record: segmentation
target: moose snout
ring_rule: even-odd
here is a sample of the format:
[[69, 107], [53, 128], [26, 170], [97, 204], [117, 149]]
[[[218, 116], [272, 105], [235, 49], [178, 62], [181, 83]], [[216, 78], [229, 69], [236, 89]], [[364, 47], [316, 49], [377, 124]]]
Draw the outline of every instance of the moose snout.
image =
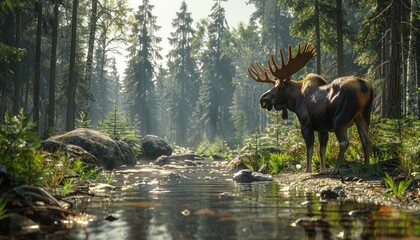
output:
[[272, 99], [266, 95], [263, 95], [260, 99], [260, 104], [261, 108], [266, 109], [270, 111], [271, 110], [273, 106]]

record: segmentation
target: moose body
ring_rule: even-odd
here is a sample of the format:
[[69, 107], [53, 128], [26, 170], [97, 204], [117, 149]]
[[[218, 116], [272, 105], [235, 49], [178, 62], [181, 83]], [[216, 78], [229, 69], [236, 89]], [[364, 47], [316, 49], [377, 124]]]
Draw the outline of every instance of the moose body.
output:
[[[346, 150], [349, 144], [347, 133], [347, 129], [355, 123], [363, 146], [365, 164], [369, 166], [370, 146], [370, 141], [368, 135], [368, 131], [370, 120], [370, 115], [373, 99], [373, 91], [370, 83], [362, 79], [356, 77], [350, 76], [339, 78], [329, 83], [319, 75], [313, 74], [309, 74], [302, 80], [294, 81], [289, 77], [301, 68], [316, 54], [313, 49], [305, 45], [303, 52], [300, 51], [300, 46], [299, 44], [297, 56], [290, 58], [291, 48], [289, 45], [289, 61], [285, 65], [282, 51], [280, 50], [282, 62], [282, 68], [278, 67], [272, 55], [268, 62], [269, 69], [257, 64], [259, 70], [252, 64], [248, 70], [250, 74], [256, 81], [272, 83], [274, 86], [260, 97], [260, 104], [262, 108], [269, 111], [274, 109], [283, 111], [283, 116], [287, 116], [287, 110], [294, 112], [297, 116], [301, 125], [301, 132], [305, 141], [307, 152], [307, 166], [306, 171], [311, 172], [312, 159], [314, 142], [314, 131], [318, 132], [318, 136], [320, 145], [320, 151], [321, 173], [326, 172], [325, 161], [325, 153], [328, 140], [328, 132], [334, 132], [338, 140], [340, 148], [333, 173], [338, 173], [343, 158]], [[298, 62], [294, 69], [287, 68], [294, 61]]]

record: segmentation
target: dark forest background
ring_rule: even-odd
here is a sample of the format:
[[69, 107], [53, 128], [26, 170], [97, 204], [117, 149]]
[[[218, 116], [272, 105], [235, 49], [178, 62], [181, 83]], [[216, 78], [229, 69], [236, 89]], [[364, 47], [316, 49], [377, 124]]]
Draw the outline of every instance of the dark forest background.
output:
[[[330, 81], [340, 76], [353, 75], [362, 77], [373, 83], [375, 92], [374, 114], [381, 118], [401, 119], [408, 116], [419, 119], [420, 25], [419, 0], [245, 0], [256, 8], [248, 22], [231, 27], [226, 20], [223, 5], [227, 0], [216, 0], [209, 16], [194, 22], [185, 2], [181, 4], [173, 21], [170, 40], [171, 48], [167, 56], [161, 56], [160, 45], [162, 38], [156, 34], [159, 27], [155, 20], [159, 18], [149, 0], [140, 1], [138, 9], [129, 9], [126, 0], [0, 0], [0, 124], [5, 114], [16, 115], [22, 109], [33, 118], [37, 129], [43, 137], [81, 127], [99, 128], [110, 115], [127, 125], [139, 135], [156, 134], [180, 146], [195, 146], [198, 142], [220, 138], [235, 146], [242, 144], [243, 138], [263, 129], [278, 118], [278, 113], [269, 114], [259, 108], [258, 99], [269, 86], [252, 81], [245, 68], [253, 61], [265, 62], [270, 53], [278, 53], [279, 48], [287, 49], [287, 45], [308, 42], [316, 46], [318, 54], [304, 69], [293, 77], [297, 79], [310, 72], [320, 73]], [[125, 76], [120, 76], [117, 71], [115, 53], [122, 45], [128, 53]]]

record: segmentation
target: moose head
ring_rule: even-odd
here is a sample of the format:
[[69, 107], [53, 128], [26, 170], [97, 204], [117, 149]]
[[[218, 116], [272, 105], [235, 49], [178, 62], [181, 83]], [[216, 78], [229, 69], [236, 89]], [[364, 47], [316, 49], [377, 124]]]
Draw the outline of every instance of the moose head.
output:
[[306, 171], [311, 173], [314, 139], [314, 132], [317, 131], [320, 144], [320, 151], [321, 173], [326, 172], [325, 159], [325, 153], [328, 140], [328, 132], [334, 132], [339, 142], [340, 148], [333, 173], [338, 173], [343, 158], [349, 143], [347, 133], [347, 129], [355, 123], [363, 146], [365, 164], [369, 166], [370, 144], [368, 133], [373, 97], [373, 91], [370, 83], [362, 79], [352, 76], [338, 78], [329, 84], [325, 79], [316, 74], [309, 74], [302, 80], [291, 80], [291, 76], [304, 67], [316, 54], [314, 47], [306, 43], [302, 49], [300, 43], [297, 48], [297, 53], [293, 57], [291, 44], [288, 48], [288, 62], [285, 61], [283, 52], [280, 48], [281, 67], [276, 62], [272, 53], [268, 60], [268, 68], [256, 62], [248, 67], [249, 74], [257, 82], [274, 84], [271, 88], [260, 97], [260, 106], [270, 112], [273, 108], [278, 111], [283, 110], [283, 118], [287, 118], [287, 110], [294, 112], [297, 116], [301, 125], [301, 132], [305, 140], [307, 152], [307, 164]]
[[274, 54], [272, 54], [268, 60], [269, 69], [255, 61], [255, 65], [251, 63], [250, 67], [248, 67], [248, 71], [251, 77], [258, 82], [268, 83], [272, 83], [273, 87], [265, 93], [264, 93], [260, 99], [260, 104], [262, 108], [271, 111], [273, 108], [278, 111], [282, 110], [282, 118], [286, 119], [288, 115], [287, 108], [287, 94], [289, 85], [290, 77], [306, 65], [312, 57], [316, 56], [316, 52], [313, 46], [306, 43], [302, 49], [300, 43], [298, 46], [297, 52], [295, 57], [292, 56], [292, 46], [288, 45], [288, 62], [285, 64], [284, 55], [282, 49], [279, 49], [281, 60], [281, 67], [278, 66], [274, 58]]

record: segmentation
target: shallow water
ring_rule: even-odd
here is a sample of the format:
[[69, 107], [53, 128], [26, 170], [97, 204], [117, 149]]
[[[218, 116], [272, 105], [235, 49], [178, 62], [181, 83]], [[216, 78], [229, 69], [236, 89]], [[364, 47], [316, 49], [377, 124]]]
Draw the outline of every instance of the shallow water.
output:
[[362, 204], [346, 201], [321, 201], [319, 197], [311, 193], [283, 191], [281, 185], [271, 182], [239, 184], [232, 181], [232, 175], [218, 170], [222, 164], [218, 162], [205, 161], [203, 165], [190, 167], [169, 166], [165, 169], [145, 165], [116, 173], [112, 185], [116, 186], [115, 190], [96, 193], [109, 196], [82, 199], [75, 207], [88, 215], [83, 223], [76, 224], [68, 230], [47, 234], [39, 234], [36, 238], [53, 239], [202, 239], [420, 239], [420, 214], [401, 211], [391, 208], [368, 204]]

